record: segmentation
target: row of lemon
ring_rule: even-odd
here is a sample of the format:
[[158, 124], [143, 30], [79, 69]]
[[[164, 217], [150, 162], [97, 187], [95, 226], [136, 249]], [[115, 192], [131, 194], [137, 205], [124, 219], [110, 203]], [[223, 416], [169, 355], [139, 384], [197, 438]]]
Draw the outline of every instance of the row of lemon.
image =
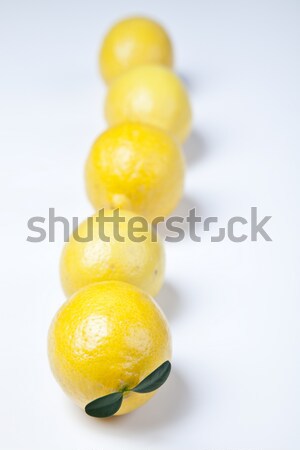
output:
[[[162, 286], [164, 275], [164, 252], [162, 244], [150, 223], [160, 216], [165, 217], [175, 208], [182, 195], [184, 176], [184, 160], [179, 146], [188, 135], [191, 124], [191, 109], [186, 91], [180, 80], [170, 69], [173, 63], [172, 45], [166, 31], [154, 21], [144, 18], [132, 18], [120, 22], [112, 28], [105, 38], [100, 53], [100, 69], [109, 87], [105, 102], [105, 115], [110, 128], [96, 139], [86, 162], [86, 183], [88, 195], [95, 209], [100, 211], [82, 223], [65, 246], [61, 260], [61, 281], [66, 294], [71, 297], [62, 307], [54, 318], [49, 333], [49, 358], [53, 373], [63, 388], [90, 416], [103, 417], [130, 412], [147, 401], [165, 380], [170, 372], [171, 340], [168, 324], [161, 310], [149, 295], [156, 295]], [[120, 210], [116, 219], [116, 208]], [[138, 229], [141, 234], [136, 238]]]

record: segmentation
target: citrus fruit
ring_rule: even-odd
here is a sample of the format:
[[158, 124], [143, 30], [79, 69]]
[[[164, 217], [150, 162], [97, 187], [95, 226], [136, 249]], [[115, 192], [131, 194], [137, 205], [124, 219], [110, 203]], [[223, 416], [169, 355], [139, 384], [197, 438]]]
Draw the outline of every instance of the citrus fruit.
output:
[[114, 78], [130, 68], [139, 65], [148, 63], [161, 64], [172, 67], [173, 57], [172, 45], [168, 35], [161, 25], [155, 21], [148, 18], [140, 17], [132, 17], [121, 21], [114, 25], [105, 37], [99, 54], [100, 70], [105, 81], [109, 82]]
[[105, 102], [105, 115], [109, 125], [114, 125], [128, 120], [146, 123], [156, 126], [168, 132], [181, 143], [188, 137], [191, 126], [191, 108], [186, 90], [178, 76], [168, 69], [162, 66], [154, 65], [144, 65], [129, 70], [112, 82], [108, 90]]
[[87, 192], [91, 202], [96, 210], [103, 208], [117, 208], [126, 209], [142, 215], [151, 220], [158, 216], [166, 216], [175, 208], [182, 195], [184, 176], [184, 160], [180, 149], [171, 137], [161, 130], [149, 125], [144, 124], [127, 122], [110, 128], [101, 135], [95, 142], [88, 157], [86, 165], [86, 180]]
[[[83, 222], [65, 245], [61, 258], [60, 268], [62, 284], [65, 292], [68, 296], [72, 294], [82, 287], [97, 281], [116, 280], [127, 282], [139, 287], [154, 296], [160, 290], [164, 276], [164, 251], [162, 243], [153, 232], [151, 227], [143, 217], [136, 218], [136, 214], [126, 211], [103, 210]], [[143, 227], [143, 231], [133, 233], [134, 229]], [[116, 218], [116, 212], [120, 219]]]
[[[171, 357], [171, 338], [166, 319], [156, 303], [145, 293], [136, 287], [126, 283], [113, 281], [95, 283], [83, 288], [73, 295], [60, 309], [54, 319], [49, 330], [48, 351], [51, 368], [58, 382], [66, 393], [82, 408], [95, 399], [116, 392], [135, 387], [139, 383], [160, 365]], [[156, 391], [149, 393], [141, 394], [133, 392], [125, 392], [122, 405], [117, 414], [125, 414], [137, 408], [149, 400]]]

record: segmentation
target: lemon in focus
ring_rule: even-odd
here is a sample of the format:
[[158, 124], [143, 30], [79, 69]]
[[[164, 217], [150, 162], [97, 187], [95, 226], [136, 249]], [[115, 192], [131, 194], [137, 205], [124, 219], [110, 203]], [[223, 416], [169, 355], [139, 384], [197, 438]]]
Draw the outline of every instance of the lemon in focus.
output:
[[171, 67], [173, 62], [173, 54], [171, 42], [167, 33], [161, 25], [155, 21], [148, 18], [140, 17], [132, 17], [121, 21], [114, 25], [105, 37], [100, 52], [99, 60], [101, 73], [105, 81], [109, 82], [114, 78], [130, 68], [147, 63], [165, 65]]
[[180, 149], [171, 137], [160, 129], [144, 124], [127, 122], [108, 129], [95, 142], [88, 157], [86, 165], [86, 180], [87, 192], [91, 202], [97, 211], [101, 208], [113, 209], [118, 208], [129, 210], [144, 216], [149, 220], [159, 216], [166, 216], [175, 208], [182, 195], [184, 176], [184, 160]]
[[[151, 295], [155, 296], [162, 286], [164, 275], [164, 251], [162, 243], [153, 231], [149, 223], [142, 217], [136, 218], [135, 214], [127, 211], [102, 210], [80, 224], [64, 247], [61, 258], [60, 266], [61, 280], [65, 293], [69, 296], [84, 286], [95, 282], [111, 280], [125, 281], [139, 287]], [[119, 214], [120, 220], [115, 218], [115, 212]], [[138, 232], [133, 230], [137, 229], [143, 230]]]
[[[111, 393], [134, 387], [160, 365], [171, 357], [171, 338], [166, 319], [156, 303], [149, 296], [139, 289], [127, 283], [112, 281], [88, 285], [73, 295], [60, 309], [56, 315], [50, 327], [48, 341], [48, 352], [50, 363], [54, 376], [63, 389], [82, 409], [92, 400]], [[134, 410], [149, 400], [157, 391], [145, 394], [140, 394], [133, 392], [125, 392], [123, 402], [118, 414], [124, 414]]]
[[105, 101], [105, 113], [106, 119], [109, 125], [114, 125], [128, 120], [141, 122], [150, 124], [160, 128], [169, 133], [180, 142], [183, 142], [187, 137], [190, 131], [191, 125], [191, 109], [188, 96], [186, 90], [178, 76], [168, 69], [164, 67], [155, 65], [147, 65], [134, 68], [126, 72], [115, 80], [110, 86]]

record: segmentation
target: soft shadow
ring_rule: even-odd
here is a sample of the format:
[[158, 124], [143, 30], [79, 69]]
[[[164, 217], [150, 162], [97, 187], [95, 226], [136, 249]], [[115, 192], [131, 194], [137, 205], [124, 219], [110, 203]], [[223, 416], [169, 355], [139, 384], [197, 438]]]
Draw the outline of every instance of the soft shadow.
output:
[[85, 412], [75, 405], [69, 400], [65, 399], [64, 406], [72, 417], [80, 426], [85, 425], [93, 432], [102, 434], [103, 433], [111, 434], [117, 432], [119, 437], [124, 438], [141, 434], [148, 437], [165, 428], [173, 427], [185, 420], [189, 420], [189, 417], [194, 414], [195, 407], [199, 408], [199, 401], [192, 392], [190, 388], [185, 381], [181, 373], [173, 367], [169, 378], [165, 384], [159, 389], [154, 397], [147, 403], [138, 409], [126, 415], [119, 416], [115, 416], [105, 419], [99, 419], [88, 416]]
[[156, 301], [159, 305], [165, 314], [168, 320], [172, 320], [180, 311], [181, 307], [181, 300], [179, 295], [175, 288], [169, 282], [165, 282], [162, 288], [158, 294], [155, 298]]
[[104, 422], [103, 426], [113, 430], [116, 426], [119, 432], [125, 435], [135, 433], [143, 434], [148, 432], [153, 433], [155, 430], [163, 428], [170, 424], [174, 425], [182, 420], [192, 413], [193, 405], [192, 397], [188, 387], [181, 376], [178, 371], [173, 369], [169, 378], [165, 385], [160, 388], [157, 393], [148, 403], [137, 410], [127, 415], [121, 416], [116, 416]]
[[197, 129], [193, 129], [190, 135], [187, 140], [183, 145], [183, 150], [185, 157], [187, 167], [194, 167], [200, 159], [204, 157], [207, 150], [207, 146], [205, 140], [201, 134], [199, 133]]
[[194, 91], [198, 83], [198, 78], [196, 83], [195, 81], [189, 73], [189, 75], [185, 73], [179, 71], [177, 74], [182, 81], [186, 88], [190, 91]]
[[[177, 241], [172, 241], [168, 240], [168, 242], [178, 242], [188, 238], [189, 224], [186, 219], [189, 215], [189, 210], [196, 209], [196, 216], [203, 216], [203, 212], [202, 208], [199, 203], [196, 199], [189, 196], [184, 195], [180, 202], [176, 208], [169, 217], [164, 222], [158, 223], [157, 229], [162, 240], [166, 240], [167, 237], [172, 237], [176, 236], [179, 232], [172, 230], [174, 231], [168, 229], [168, 220], [172, 221], [173, 226], [180, 229], [184, 231], [184, 238]], [[176, 217], [185, 219], [178, 222], [176, 221]]]
[[187, 217], [189, 213], [190, 210], [195, 208], [196, 209], [196, 213], [199, 215], [203, 214], [202, 207], [197, 199], [193, 197], [186, 195], [184, 195], [176, 208], [172, 213], [172, 217], [177, 216], [183, 217]]

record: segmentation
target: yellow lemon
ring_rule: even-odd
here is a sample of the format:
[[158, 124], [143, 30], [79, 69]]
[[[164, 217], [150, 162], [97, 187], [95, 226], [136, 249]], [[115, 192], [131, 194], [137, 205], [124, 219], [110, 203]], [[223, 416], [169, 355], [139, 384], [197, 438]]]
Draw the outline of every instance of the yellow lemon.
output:
[[158, 216], [166, 216], [175, 208], [182, 195], [184, 176], [184, 160], [180, 149], [169, 135], [154, 127], [144, 124], [127, 122], [108, 129], [97, 139], [92, 148], [86, 163], [86, 183], [88, 196], [96, 210], [103, 208], [120, 208], [129, 210], [146, 217], [150, 220]]
[[172, 45], [168, 35], [161, 25], [151, 19], [140, 17], [133, 17], [121, 21], [114, 25], [105, 37], [99, 56], [100, 68], [102, 75], [106, 82], [110, 82], [114, 78], [130, 68], [138, 65], [150, 63], [172, 66], [173, 60], [173, 56]]
[[164, 251], [162, 243], [153, 231], [149, 223], [142, 217], [136, 218], [136, 214], [126, 211], [101, 210], [96, 214], [83, 222], [73, 234], [69, 241], [65, 246], [62, 254], [60, 268], [62, 285], [66, 294], [71, 295], [82, 287], [95, 282], [111, 280], [124, 281], [135, 285], [154, 296], [158, 293], [163, 282], [164, 274]]
[[115, 80], [109, 87], [105, 102], [105, 115], [109, 125], [114, 125], [128, 120], [146, 123], [156, 126], [168, 132], [181, 143], [187, 138], [190, 131], [191, 125], [191, 109], [188, 96], [186, 90], [178, 76], [168, 69], [164, 67], [156, 65], [146, 65], [134, 68], [126, 72]]
[[[171, 338], [166, 319], [156, 303], [149, 296], [139, 289], [129, 284], [115, 281], [109, 281], [86, 286], [76, 293], [62, 306], [56, 315], [49, 330], [48, 351], [51, 368], [58, 382], [66, 393], [82, 408], [95, 399], [115, 392], [133, 388], [160, 365], [171, 357]], [[121, 408], [116, 414], [125, 414], [137, 408], [146, 402], [154, 395], [155, 391], [150, 393], [142, 394], [131, 392], [125, 392]]]

